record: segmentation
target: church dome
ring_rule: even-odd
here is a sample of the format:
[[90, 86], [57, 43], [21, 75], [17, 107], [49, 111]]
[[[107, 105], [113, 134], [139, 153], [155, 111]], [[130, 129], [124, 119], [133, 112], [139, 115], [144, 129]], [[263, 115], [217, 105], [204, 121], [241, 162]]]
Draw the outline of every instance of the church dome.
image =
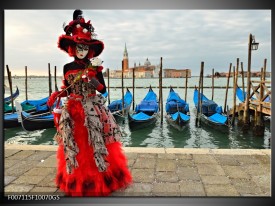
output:
[[151, 65], [150, 61], [147, 59], [149, 58], [147, 58], [144, 64], [144, 66], [148, 66], [147, 67]]

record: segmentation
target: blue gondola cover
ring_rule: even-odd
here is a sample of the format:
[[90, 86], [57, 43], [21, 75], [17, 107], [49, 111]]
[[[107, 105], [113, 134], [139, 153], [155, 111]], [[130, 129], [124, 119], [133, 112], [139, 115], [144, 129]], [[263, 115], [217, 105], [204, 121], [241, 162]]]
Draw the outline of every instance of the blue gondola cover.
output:
[[172, 113], [171, 118], [174, 120], [176, 120], [178, 116], [179, 114], [181, 118], [181, 119], [185, 121], [189, 121], [190, 120], [190, 116], [182, 113], [181, 112], [177, 112], [173, 114]]
[[[49, 97], [44, 97], [46, 98], [43, 98], [39, 100], [26, 100], [21, 103], [21, 105], [26, 104], [32, 105], [36, 107], [36, 111], [45, 111], [49, 109], [46, 103], [47, 103]], [[55, 103], [54, 107], [56, 105], [56, 101]]]
[[[218, 106], [214, 101], [210, 100], [204, 95], [202, 93], [201, 97], [202, 103], [202, 113], [206, 115], [206, 116], [210, 116], [216, 113], [216, 112], [220, 113], [222, 110], [222, 108], [217, 108]], [[199, 99], [198, 94], [198, 90], [195, 90], [194, 92], [194, 96], [193, 98], [195, 105], [199, 112], [200, 112], [200, 108], [198, 108], [198, 101]]]
[[147, 120], [153, 117], [151, 116], [150, 116], [142, 112], [138, 112], [140, 113], [134, 114], [133, 113], [132, 118], [136, 120]]
[[159, 107], [158, 109], [157, 95], [152, 91], [154, 90], [149, 90], [149, 91], [145, 97], [140, 103], [140, 104], [137, 105], [135, 109], [135, 112], [158, 112]]
[[155, 101], [151, 100], [152, 101], [141, 101], [141, 103], [140, 104], [136, 106], [135, 111], [136, 112], [157, 112], [158, 110], [158, 105]]
[[216, 113], [209, 117], [210, 120], [218, 123], [225, 124], [227, 120], [227, 117], [222, 115], [218, 113]]
[[[111, 112], [122, 110], [122, 99], [118, 100], [115, 100], [111, 102], [108, 106], [108, 108], [109, 108]], [[131, 105], [132, 101], [132, 97], [133, 99], [131, 92], [129, 91], [128, 90], [124, 96], [124, 108], [125, 108]]]
[[165, 108], [167, 113], [172, 114], [178, 111], [185, 113], [189, 112], [189, 105], [182, 99], [180, 97], [178, 94], [179, 93], [173, 92], [175, 91], [171, 89], [168, 96], [166, 106]]
[[17, 119], [18, 118], [18, 114], [17, 113], [14, 113], [10, 114], [4, 115], [4, 119], [6, 120], [10, 120]]

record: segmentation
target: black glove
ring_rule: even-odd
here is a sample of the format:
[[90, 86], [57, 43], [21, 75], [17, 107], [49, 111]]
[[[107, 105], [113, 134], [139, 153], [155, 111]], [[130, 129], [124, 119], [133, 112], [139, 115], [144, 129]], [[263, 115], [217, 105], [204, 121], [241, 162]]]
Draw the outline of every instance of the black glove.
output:
[[91, 84], [96, 90], [100, 92], [104, 87], [103, 84], [102, 84], [94, 77], [92, 77], [89, 82], [89, 84]]

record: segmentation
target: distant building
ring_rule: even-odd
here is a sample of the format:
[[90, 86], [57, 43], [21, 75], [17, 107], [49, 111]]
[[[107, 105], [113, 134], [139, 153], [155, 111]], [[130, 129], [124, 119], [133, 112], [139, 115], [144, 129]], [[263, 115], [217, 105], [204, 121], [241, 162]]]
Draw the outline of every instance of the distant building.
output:
[[189, 69], [164, 69], [164, 77], [167, 78], [182, 78], [186, 77], [186, 74], [188, 78], [191, 77], [191, 70]]
[[[135, 77], [138, 78], [158, 78], [159, 76], [160, 69], [160, 65], [152, 65], [148, 58], [147, 57], [143, 65], [140, 64], [137, 66], [129, 68], [129, 59], [126, 45], [125, 43], [124, 53], [123, 51], [122, 69], [120, 70], [110, 70], [110, 78], [121, 78], [122, 74], [122, 70], [123, 72], [123, 77], [126, 78], [132, 78], [133, 76], [133, 70], [135, 73]], [[189, 69], [163, 69], [163, 74], [161, 75], [165, 78], [179, 78], [186, 77], [186, 72], [188, 77], [191, 77], [191, 70]]]
[[[228, 77], [229, 75], [229, 73], [227, 72], [216, 72], [214, 75], [214, 77]], [[257, 72], [251, 72], [251, 77], [261, 77], [261, 72], [259, 71]], [[266, 77], [271, 77], [271, 72], [266, 72]], [[238, 73], [238, 77], [242, 77], [242, 73], [240, 70]], [[244, 71], [243, 73], [244, 77], [247, 77], [247, 71]], [[230, 77], [233, 77], [234, 73], [235, 72], [230, 72]], [[213, 75], [208, 75], [206, 76], [211, 78], [212, 76]], [[217, 73], [220, 75], [215, 74]]]

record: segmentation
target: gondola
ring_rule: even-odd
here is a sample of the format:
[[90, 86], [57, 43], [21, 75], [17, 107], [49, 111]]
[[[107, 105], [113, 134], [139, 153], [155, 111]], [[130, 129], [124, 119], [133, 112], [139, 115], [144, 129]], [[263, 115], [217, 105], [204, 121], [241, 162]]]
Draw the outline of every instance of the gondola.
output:
[[[23, 111], [29, 112], [40, 111], [44, 111], [48, 110], [47, 101], [48, 101], [48, 97], [46, 97], [41, 99], [35, 100], [26, 100], [21, 103], [20, 104], [22, 108]], [[12, 106], [8, 105], [10, 104], [5, 103], [4, 106], [4, 113], [7, 114], [12, 112]], [[16, 111], [16, 107], [14, 107], [14, 111]]]
[[[37, 100], [28, 100], [24, 101], [21, 103], [16, 102], [16, 106], [15, 108], [19, 107], [19, 109], [23, 111], [32, 115], [44, 113], [50, 110], [49, 109], [49, 108], [46, 103], [47, 103], [48, 97]], [[16, 113], [5, 113], [4, 118], [4, 128], [11, 128], [21, 126], [21, 125], [18, 121], [18, 112], [14, 112]]]
[[4, 115], [4, 128], [12, 128], [21, 126], [19, 122], [18, 121], [18, 115], [15, 111], [15, 113], [7, 114]]
[[128, 120], [129, 128], [132, 130], [146, 127], [153, 124], [157, 121], [158, 114], [159, 112], [159, 108], [157, 96], [154, 92], [150, 86], [149, 90], [147, 94], [141, 102], [137, 105], [136, 104], [135, 110], [133, 114], [128, 113]]
[[19, 95], [19, 90], [17, 86], [16, 85], [16, 90], [11, 96], [4, 98], [4, 102], [7, 104], [10, 104], [12, 100], [15, 100]]
[[133, 99], [132, 93], [130, 92], [128, 88], [124, 96], [124, 105], [122, 109], [122, 99], [113, 101], [108, 105], [108, 107], [111, 112], [115, 118], [119, 118], [123, 116], [123, 114], [125, 115], [129, 112]]
[[201, 101], [201, 106], [199, 103], [199, 93], [196, 87], [194, 90], [194, 94], [193, 99], [195, 106], [199, 114], [198, 118], [202, 121], [201, 122], [212, 127], [212, 128], [221, 130], [222, 131], [226, 131], [229, 127], [229, 120], [227, 115], [222, 114], [222, 107], [217, 105], [213, 100], [209, 100], [205, 95], [201, 94], [200, 93]]
[[30, 114], [26, 112], [22, 111], [21, 114], [21, 124], [23, 129], [27, 131], [32, 131], [37, 130], [50, 128], [54, 128], [54, 118], [52, 113], [51, 112], [47, 112], [39, 114]]
[[27, 131], [32, 131], [37, 130], [50, 128], [54, 128], [54, 117], [51, 111], [45, 111], [47, 112], [39, 111], [35, 113], [28, 113], [24, 111], [22, 111], [22, 108], [18, 102], [16, 102], [17, 112], [18, 116], [18, 120], [21, 124], [22, 128]]
[[173, 89], [174, 88], [170, 87], [170, 91], [166, 102], [166, 115], [165, 117], [168, 123], [175, 128], [181, 131], [183, 130], [190, 120], [190, 117], [189, 104], [188, 104], [182, 99], [180, 97]]

